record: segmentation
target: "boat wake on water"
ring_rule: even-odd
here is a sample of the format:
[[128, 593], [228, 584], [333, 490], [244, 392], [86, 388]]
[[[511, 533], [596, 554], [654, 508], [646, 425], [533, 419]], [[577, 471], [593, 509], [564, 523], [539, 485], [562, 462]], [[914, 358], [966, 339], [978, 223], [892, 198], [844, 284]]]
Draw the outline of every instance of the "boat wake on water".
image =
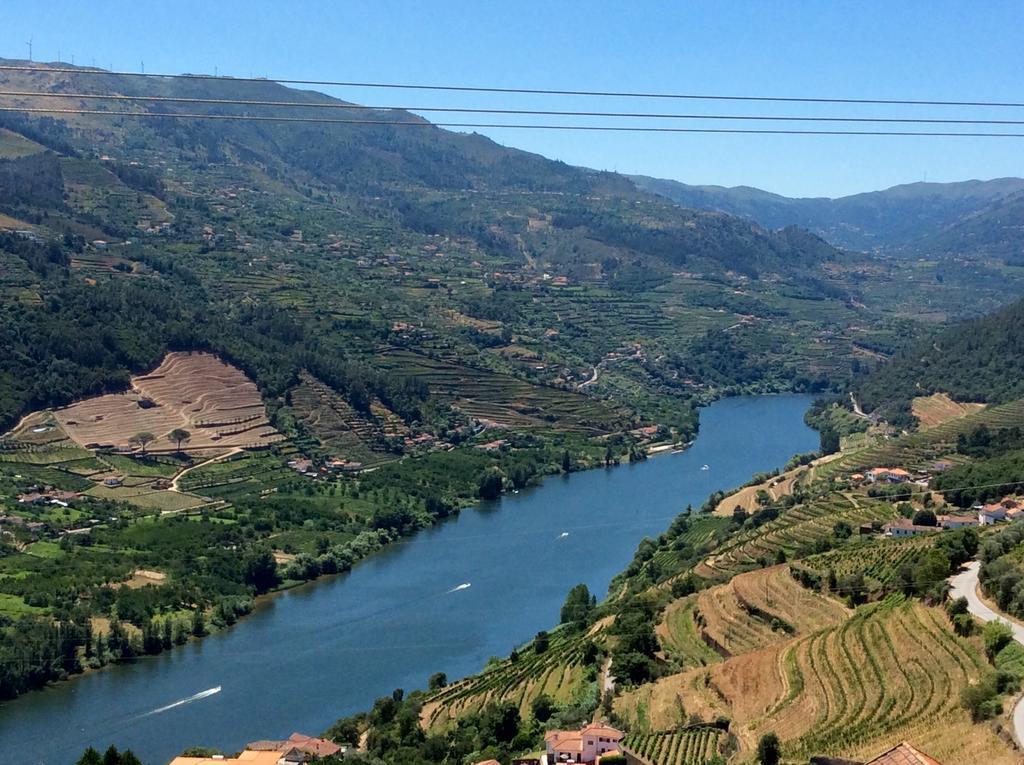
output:
[[221, 691], [221, 686], [217, 686], [203, 691], [150, 711], [139, 717], [146, 717], [162, 713], [175, 708], [215, 695]]
[[458, 585], [447, 591], [447, 594], [454, 593], [454, 592], [467, 589], [471, 587], [471, 583], [463, 583]]

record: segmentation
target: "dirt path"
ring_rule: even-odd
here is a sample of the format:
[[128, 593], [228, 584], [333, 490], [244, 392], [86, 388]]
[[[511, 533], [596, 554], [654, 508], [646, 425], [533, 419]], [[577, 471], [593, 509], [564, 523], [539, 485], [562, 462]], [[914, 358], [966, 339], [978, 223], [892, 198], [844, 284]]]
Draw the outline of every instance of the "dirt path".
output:
[[594, 365], [593, 372], [591, 378], [577, 386], [577, 390], [581, 390], [589, 386], [594, 384], [598, 381], [599, 375], [599, 367]]
[[[1024, 645], [1024, 625], [1011, 619], [1005, 615], [997, 612], [984, 602], [978, 591], [978, 581], [981, 562], [974, 561], [967, 565], [966, 570], [951, 579], [951, 596], [955, 598], [962, 597], [966, 598], [969, 612], [983, 622], [999, 621], [1009, 626], [1015, 640]], [[1024, 747], [1024, 695], [1015, 703], [1012, 713], [1012, 721], [1015, 738]]]
[[173, 478], [168, 490], [180, 493], [182, 493], [179, 484], [180, 480], [187, 474], [192, 471], [205, 466], [224, 459], [244, 451], [242, 447], [236, 447], [222, 454], [215, 456], [197, 464], [179, 471]]
[[867, 419], [868, 418], [861, 408], [852, 391], [850, 394], [850, 398], [854, 414], [859, 417]]

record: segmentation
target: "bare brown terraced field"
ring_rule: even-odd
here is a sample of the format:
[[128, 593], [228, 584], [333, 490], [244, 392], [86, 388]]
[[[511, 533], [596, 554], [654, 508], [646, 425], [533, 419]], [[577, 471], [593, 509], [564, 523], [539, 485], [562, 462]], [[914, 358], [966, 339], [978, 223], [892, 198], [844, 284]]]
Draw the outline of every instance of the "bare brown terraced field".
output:
[[689, 670], [625, 693], [616, 702], [616, 711], [630, 723], [656, 731], [671, 731], [685, 722], [680, 715], [696, 714], [706, 720], [725, 714], [732, 719], [731, 731], [738, 737], [741, 757], [751, 755], [760, 736], [771, 729], [782, 739], [784, 761], [805, 762], [812, 755], [825, 753], [861, 761], [903, 740], [911, 740], [947, 765], [1009, 765], [1020, 760], [990, 727], [974, 724], [959, 702], [960, 691], [978, 679], [986, 665], [978, 646], [955, 635], [943, 610], [893, 597], [860, 609], [843, 622], [703, 668]]
[[181, 428], [191, 432], [191, 438], [182, 446], [191, 452], [263, 447], [280, 440], [282, 436], [269, 424], [263, 402], [256, 386], [243, 372], [208, 353], [169, 353], [153, 372], [132, 378], [130, 391], [91, 398], [54, 411], [54, 416], [63, 431], [79, 445], [88, 448], [129, 448], [131, 437], [140, 432], [151, 432], [156, 438], [147, 448], [148, 452], [174, 452], [178, 445], [167, 437], [174, 429]]
[[950, 420], [957, 419], [982, 410], [986, 405], [982, 403], [964, 403], [956, 402], [944, 393], [936, 393], [930, 396], [915, 398], [912, 403], [912, 412], [919, 421], [921, 430], [926, 430], [936, 427]]
[[735, 508], [739, 507], [750, 513], [759, 509], [758, 494], [762, 490], [766, 492], [772, 502], [790, 494], [803, 476], [809, 472], [809, 467], [801, 466], [777, 476], [772, 477], [761, 483], [744, 487], [722, 499], [714, 510], [714, 514], [723, 517], [731, 516]]
[[667, 655], [677, 657], [685, 663], [698, 666], [710, 663], [721, 656], [733, 656], [761, 649], [789, 639], [795, 635], [805, 634], [841, 623], [850, 616], [850, 610], [837, 601], [802, 587], [792, 576], [787, 565], [780, 565], [739, 575], [727, 583], [704, 590], [698, 594], [674, 602], [667, 608], [657, 629], [657, 634]]

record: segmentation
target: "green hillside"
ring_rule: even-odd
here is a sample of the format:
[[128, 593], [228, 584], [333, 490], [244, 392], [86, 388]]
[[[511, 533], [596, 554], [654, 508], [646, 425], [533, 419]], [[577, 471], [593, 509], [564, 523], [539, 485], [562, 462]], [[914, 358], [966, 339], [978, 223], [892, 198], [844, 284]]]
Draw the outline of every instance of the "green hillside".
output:
[[913, 397], [939, 392], [947, 393], [957, 401], [1000, 403], [1024, 396], [1024, 301], [1019, 301], [995, 313], [950, 327], [930, 340], [916, 345], [897, 355], [890, 361], [857, 383], [856, 392], [865, 411], [876, 411], [901, 424], [910, 424], [910, 402]]

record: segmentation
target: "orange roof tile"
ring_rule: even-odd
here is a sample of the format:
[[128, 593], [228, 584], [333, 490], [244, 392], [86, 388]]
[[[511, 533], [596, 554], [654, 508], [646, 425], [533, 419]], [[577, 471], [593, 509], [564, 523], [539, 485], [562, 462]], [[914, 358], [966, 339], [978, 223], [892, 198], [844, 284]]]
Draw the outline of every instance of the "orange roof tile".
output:
[[177, 757], [168, 765], [276, 765], [285, 752], [281, 751], [261, 751], [245, 750], [239, 754], [237, 758], [218, 759], [205, 757]]
[[869, 761], [866, 765], [942, 765], [937, 760], [921, 752], [907, 742], [904, 742]]
[[545, 736], [545, 740], [555, 752], [582, 752], [583, 746], [581, 733], [570, 731], [550, 731]]
[[620, 739], [624, 737], [623, 732], [609, 726], [597, 723], [593, 723], [586, 726], [581, 730], [581, 734], [602, 737]]

